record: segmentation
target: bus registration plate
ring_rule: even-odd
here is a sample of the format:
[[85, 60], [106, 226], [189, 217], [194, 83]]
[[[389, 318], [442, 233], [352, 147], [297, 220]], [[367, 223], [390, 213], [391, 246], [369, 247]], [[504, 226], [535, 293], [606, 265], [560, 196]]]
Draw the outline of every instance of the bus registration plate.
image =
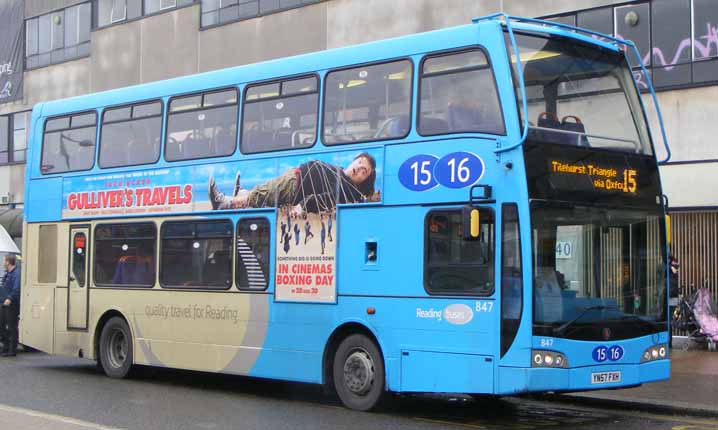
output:
[[597, 384], [621, 382], [621, 371], [613, 371], [611, 372], [600, 372], [591, 374], [591, 384]]

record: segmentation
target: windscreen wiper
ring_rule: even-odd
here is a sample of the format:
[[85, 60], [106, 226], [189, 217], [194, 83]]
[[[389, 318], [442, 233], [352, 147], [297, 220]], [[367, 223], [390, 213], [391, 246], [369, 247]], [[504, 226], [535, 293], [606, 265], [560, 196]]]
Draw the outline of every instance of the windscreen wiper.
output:
[[626, 314], [619, 319], [623, 321], [628, 320], [643, 322], [641, 323], [647, 324], [652, 327], [661, 327], [663, 323], [661, 323], [643, 318], [637, 315], [630, 314]]
[[581, 313], [576, 317], [568, 321], [560, 326], [553, 329], [553, 334], [557, 336], [562, 336], [566, 330], [589, 312], [596, 310], [609, 310], [611, 309], [618, 310], [618, 307], [616, 306], [596, 305], [583, 308]]

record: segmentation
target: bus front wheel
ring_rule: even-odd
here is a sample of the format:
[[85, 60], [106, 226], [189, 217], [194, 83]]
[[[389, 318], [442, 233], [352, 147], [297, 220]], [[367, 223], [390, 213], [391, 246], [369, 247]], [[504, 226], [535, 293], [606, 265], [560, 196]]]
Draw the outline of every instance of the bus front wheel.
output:
[[102, 330], [100, 338], [99, 357], [101, 366], [105, 374], [112, 378], [125, 378], [129, 373], [132, 366], [133, 358], [133, 347], [132, 338], [129, 327], [124, 319], [117, 317], [112, 317], [105, 325]]
[[336, 391], [344, 405], [351, 409], [365, 411], [372, 409], [377, 406], [384, 394], [385, 376], [383, 358], [376, 344], [363, 334], [353, 334], [342, 341], [336, 351], [333, 364], [333, 378]]

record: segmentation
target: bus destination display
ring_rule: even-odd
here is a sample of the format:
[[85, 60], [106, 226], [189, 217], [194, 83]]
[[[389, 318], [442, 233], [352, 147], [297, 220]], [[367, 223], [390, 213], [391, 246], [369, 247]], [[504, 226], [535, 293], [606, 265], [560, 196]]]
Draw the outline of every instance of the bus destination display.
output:
[[583, 163], [573, 163], [555, 160], [550, 160], [550, 164], [549, 168], [552, 175], [567, 175], [588, 176], [594, 189], [598, 191], [614, 191], [619, 190], [625, 193], [636, 193], [638, 181], [638, 173], [636, 169], [630, 168], [619, 168], [603, 165]]

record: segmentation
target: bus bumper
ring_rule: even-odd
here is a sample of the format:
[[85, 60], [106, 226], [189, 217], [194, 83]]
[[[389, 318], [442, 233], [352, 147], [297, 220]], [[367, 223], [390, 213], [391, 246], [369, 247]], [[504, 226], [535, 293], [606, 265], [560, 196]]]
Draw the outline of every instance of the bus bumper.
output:
[[[580, 391], [629, 387], [656, 381], [665, 380], [670, 377], [670, 360], [665, 359], [639, 364], [630, 364], [600, 365], [569, 369], [535, 368], [522, 369], [516, 368], [500, 368], [499, 394], [507, 394], [523, 392], [566, 391]], [[610, 378], [600, 376], [610, 374]], [[616, 379], [619, 374], [620, 380], [607, 380]], [[606, 382], [597, 382], [603, 378]]]

